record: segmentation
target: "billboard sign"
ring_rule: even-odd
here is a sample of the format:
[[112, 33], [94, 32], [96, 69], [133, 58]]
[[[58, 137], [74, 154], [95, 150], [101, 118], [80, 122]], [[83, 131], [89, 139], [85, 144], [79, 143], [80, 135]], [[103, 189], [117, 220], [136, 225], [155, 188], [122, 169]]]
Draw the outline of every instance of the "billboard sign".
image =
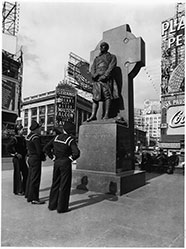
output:
[[66, 84], [59, 84], [56, 88], [56, 106], [55, 104], [56, 109], [55, 114], [56, 112], [56, 122], [59, 124], [65, 121], [69, 121], [75, 122], [76, 115], [76, 90], [72, 87]]
[[93, 84], [91, 75], [89, 71], [89, 63], [87, 62], [83, 59], [73, 53], [70, 53], [69, 57], [70, 56], [68, 64], [68, 68], [67, 72], [68, 72], [69, 81], [77, 87], [75, 88], [77, 88], [89, 93], [92, 93]]
[[167, 38], [167, 47], [168, 49], [174, 46], [179, 46], [184, 45], [184, 15], [182, 15], [178, 20], [175, 18], [170, 18], [170, 19], [163, 22], [162, 23], [162, 37], [166, 36], [166, 34], [170, 34], [169, 35]]
[[167, 141], [176, 143], [180, 142], [180, 139], [183, 139], [185, 128], [185, 75], [185, 3], [176, 3], [176, 12], [174, 16], [162, 22], [161, 43], [161, 137], [163, 143]]
[[15, 112], [18, 113], [18, 102], [19, 94], [18, 83], [10, 79], [2, 78], [2, 109]]
[[184, 11], [177, 13], [174, 18], [171, 18], [163, 22], [162, 23], [162, 35], [161, 33], [162, 40], [162, 44], [161, 48], [162, 52], [161, 69], [161, 96], [168, 95], [174, 93], [182, 93], [186, 90], [184, 89], [185, 71], [185, 25], [184, 21], [185, 19], [185, 15]]
[[185, 120], [185, 110], [184, 105], [180, 106], [174, 106], [170, 107], [167, 111], [167, 122], [168, 126], [167, 131], [167, 135], [177, 135], [184, 134]]
[[162, 97], [161, 104], [162, 108], [168, 109], [170, 106], [183, 105], [185, 104], [185, 98], [184, 94], [181, 94], [177, 95], [172, 95], [164, 97]]

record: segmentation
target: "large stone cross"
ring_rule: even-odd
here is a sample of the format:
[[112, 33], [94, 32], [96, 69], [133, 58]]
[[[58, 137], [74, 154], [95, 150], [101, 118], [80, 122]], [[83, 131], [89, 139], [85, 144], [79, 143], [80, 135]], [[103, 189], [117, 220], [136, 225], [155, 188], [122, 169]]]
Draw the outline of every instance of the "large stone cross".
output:
[[136, 38], [131, 32], [129, 25], [125, 24], [116, 28], [103, 32], [103, 38], [98, 44], [95, 50], [91, 52], [90, 57], [90, 66], [94, 59], [98, 54], [100, 50], [99, 51], [100, 44], [103, 40], [109, 44], [109, 52], [116, 55], [117, 59], [117, 66], [121, 72], [121, 88], [120, 92], [121, 96], [121, 103], [119, 109], [118, 116], [124, 118], [128, 125], [128, 127], [133, 127], [134, 123], [134, 118], [133, 83], [133, 79], [137, 74], [142, 66], [145, 66], [145, 44], [142, 38]]
[[[141, 67], [145, 65], [145, 44], [141, 38], [137, 38], [131, 33], [129, 25], [125, 25], [109, 30], [103, 33], [103, 38], [97, 46], [95, 50], [91, 52], [90, 67], [95, 57], [100, 51], [100, 44], [103, 40], [109, 44], [109, 52], [116, 55], [117, 59], [117, 66], [114, 70], [114, 77], [119, 88], [120, 98], [112, 101], [112, 108], [116, 104], [116, 112], [111, 108], [109, 120], [99, 120], [99, 110], [98, 113], [98, 120], [90, 122], [84, 122], [80, 127], [78, 144], [81, 151], [81, 156], [77, 161], [76, 171], [74, 173], [74, 188], [77, 183], [79, 187], [81, 182], [83, 182], [83, 177], [87, 176], [88, 189], [96, 192], [107, 193], [107, 192], [120, 194], [121, 195], [144, 185], [145, 183], [145, 171], [135, 171], [134, 156], [134, 115], [133, 92], [133, 79], [137, 74]], [[127, 123], [122, 122], [121, 118], [124, 118]]]

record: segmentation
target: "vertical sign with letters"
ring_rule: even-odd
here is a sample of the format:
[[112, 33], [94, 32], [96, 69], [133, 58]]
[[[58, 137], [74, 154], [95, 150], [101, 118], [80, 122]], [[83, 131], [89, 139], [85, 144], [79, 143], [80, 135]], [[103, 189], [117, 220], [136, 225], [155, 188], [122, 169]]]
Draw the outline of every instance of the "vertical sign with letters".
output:
[[60, 124], [65, 121], [70, 121], [74, 122], [76, 117], [75, 118], [76, 110], [76, 95], [77, 97], [76, 91], [74, 88], [67, 84], [59, 84], [56, 88], [56, 96], [55, 103], [56, 101], [55, 108], [56, 120], [57, 124]]

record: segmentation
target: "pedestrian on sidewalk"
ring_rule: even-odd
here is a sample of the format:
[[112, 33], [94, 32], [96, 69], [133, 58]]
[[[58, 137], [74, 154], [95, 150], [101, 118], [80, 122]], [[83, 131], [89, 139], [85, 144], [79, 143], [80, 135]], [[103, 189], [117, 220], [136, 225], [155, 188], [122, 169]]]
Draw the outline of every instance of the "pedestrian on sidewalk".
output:
[[74, 135], [75, 135], [75, 125], [71, 122], [64, 122], [63, 129], [59, 127], [57, 133], [59, 134], [53, 139], [44, 147], [44, 151], [48, 156], [48, 157], [54, 161], [53, 177], [52, 182], [49, 199], [49, 204], [48, 206], [49, 210], [57, 210], [58, 213], [62, 213], [70, 211], [68, 208], [69, 206], [69, 202], [71, 186], [72, 172], [72, 161], [77, 159], [80, 155], [80, 151], [76, 143]]
[[30, 202], [33, 204], [43, 204], [46, 202], [39, 200], [39, 192], [41, 177], [41, 169], [42, 161], [45, 161], [46, 159], [44, 152], [43, 153], [40, 139], [41, 125], [34, 120], [33, 120], [30, 127], [30, 131], [31, 131], [26, 138], [26, 140], [28, 151], [28, 162], [29, 168], [27, 184], [26, 189], [25, 197], [26, 197], [28, 202]]
[[166, 168], [166, 167], [168, 164], [168, 157], [165, 153], [162, 147], [161, 149], [160, 147], [158, 155], [156, 156], [156, 160], [160, 169], [161, 172], [164, 172]]
[[26, 163], [26, 157], [27, 153], [26, 142], [25, 138], [23, 135], [23, 126], [21, 125], [16, 125], [15, 128], [15, 136], [13, 136], [7, 146], [7, 150], [13, 158], [12, 162], [13, 162], [14, 171], [13, 174], [13, 193], [16, 195], [20, 195], [20, 196], [25, 194], [26, 184], [28, 173], [28, 167]]
[[168, 164], [169, 166], [167, 172], [169, 174], [173, 174], [175, 169], [175, 165], [176, 167], [179, 163], [179, 158], [175, 151], [172, 151], [172, 155], [170, 156], [169, 156], [168, 160]]

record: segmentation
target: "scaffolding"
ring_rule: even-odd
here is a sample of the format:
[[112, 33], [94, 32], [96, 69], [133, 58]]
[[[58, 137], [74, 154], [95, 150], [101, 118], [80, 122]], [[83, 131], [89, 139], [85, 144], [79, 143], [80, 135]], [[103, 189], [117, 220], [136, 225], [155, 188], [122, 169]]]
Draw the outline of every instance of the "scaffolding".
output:
[[8, 2], [4, 2], [3, 4], [2, 13], [2, 32], [6, 34], [13, 35], [11, 36], [16, 36], [18, 32], [19, 26], [19, 4], [15, 3]]

